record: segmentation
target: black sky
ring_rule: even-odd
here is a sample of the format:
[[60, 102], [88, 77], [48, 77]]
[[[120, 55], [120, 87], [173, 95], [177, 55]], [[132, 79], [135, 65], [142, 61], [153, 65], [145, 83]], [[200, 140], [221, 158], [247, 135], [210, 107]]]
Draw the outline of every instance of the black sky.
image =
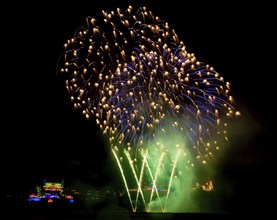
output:
[[[114, 10], [118, 7], [125, 8], [130, 4], [139, 5], [138, 1], [116, 1], [98, 1], [67, 3], [63, 7], [53, 3], [25, 4], [7, 7], [9, 12], [3, 20], [2, 37], [3, 52], [1, 77], [2, 91], [2, 110], [4, 110], [2, 128], [2, 178], [7, 191], [11, 191], [17, 188], [24, 189], [45, 177], [66, 177], [75, 176], [89, 169], [96, 173], [101, 173], [101, 166], [107, 167], [106, 160], [107, 156], [102, 141], [98, 138], [95, 125], [84, 120], [80, 113], [72, 111], [72, 106], [65, 91], [64, 81], [56, 75], [56, 65], [59, 57], [63, 51], [63, 45], [67, 39], [72, 37], [76, 28], [84, 24], [86, 16], [100, 17], [101, 10]], [[274, 67], [276, 61], [271, 62], [269, 53], [271, 49], [272, 15], [269, 11], [270, 7], [256, 4], [243, 5], [235, 2], [213, 3], [190, 3], [173, 0], [169, 1], [139, 1], [146, 6], [156, 15], [167, 21], [184, 42], [189, 52], [193, 52], [199, 60], [214, 66], [217, 71], [223, 75], [226, 80], [231, 82], [234, 95], [241, 108], [244, 122], [243, 128], [251, 131], [246, 133], [249, 137], [242, 137], [243, 142], [235, 141], [241, 147], [235, 147], [230, 154], [229, 162], [226, 166], [226, 175], [234, 182], [237, 192], [232, 200], [241, 204], [251, 203], [248, 207], [263, 207], [263, 201], [270, 192], [269, 186], [271, 179], [266, 173], [270, 170], [271, 164], [274, 159], [273, 148], [274, 126], [273, 121], [275, 114], [274, 110], [273, 75], [276, 71]], [[75, 168], [72, 161], [83, 164], [83, 169]], [[237, 210], [243, 209], [236, 206]]]

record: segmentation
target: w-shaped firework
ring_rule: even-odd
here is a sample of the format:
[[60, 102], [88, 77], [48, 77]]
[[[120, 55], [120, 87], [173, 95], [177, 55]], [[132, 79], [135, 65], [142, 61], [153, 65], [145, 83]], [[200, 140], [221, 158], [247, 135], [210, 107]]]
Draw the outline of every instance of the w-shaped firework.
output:
[[179, 196], [184, 198], [198, 186], [205, 190], [213, 190], [213, 181], [209, 180], [203, 184], [197, 182], [196, 175], [198, 168], [208, 166], [216, 159], [216, 155], [228, 140], [227, 128], [227, 121], [234, 116], [240, 114], [233, 108], [233, 98], [230, 92], [230, 84], [212, 67], [197, 60], [194, 54], [187, 52], [184, 44], [167, 22], [155, 16], [146, 7], [134, 8], [130, 6], [125, 10], [118, 9], [108, 12], [102, 11], [103, 16], [101, 20], [90, 17], [86, 17], [86, 24], [78, 28], [73, 37], [64, 44], [65, 51], [59, 60], [59, 71], [67, 75], [66, 86], [76, 109], [81, 110], [85, 117], [94, 119], [104, 135], [108, 137], [112, 153], [119, 168], [132, 210], [136, 212], [139, 206], [148, 212], [155, 211], [167, 212], [174, 210], [183, 203], [182, 199], [172, 207], [168, 204], [173, 204], [173, 199]]

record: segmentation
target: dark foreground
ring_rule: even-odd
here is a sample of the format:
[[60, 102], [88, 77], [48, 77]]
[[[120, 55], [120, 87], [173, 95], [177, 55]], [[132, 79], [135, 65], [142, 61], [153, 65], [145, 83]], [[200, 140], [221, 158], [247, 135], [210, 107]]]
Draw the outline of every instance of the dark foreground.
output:
[[226, 220], [237, 219], [241, 219], [241, 217], [248, 217], [245, 219], [251, 219], [254, 214], [243, 214], [221, 213], [156, 213], [136, 212], [132, 212], [121, 206], [112, 205], [106, 206], [101, 206], [96, 209], [89, 209], [82, 207], [76, 206], [76, 204], [72, 204], [62, 205], [57, 203], [55, 204], [32, 204], [20, 201], [20, 202], [9, 201], [5, 200], [1, 205], [2, 214], [1, 219], [10, 219], [45, 220], [89, 220], [87, 219], [96, 220], [164, 220], [177, 220], [181, 219], [190, 220], [198, 220], [202, 219], [209, 220], [207, 219], [217, 220], [222, 219]]
[[1, 219], [13, 219], [48, 220], [89, 220], [87, 219], [96, 220], [159, 220], [174, 220], [183, 219], [190, 220], [211, 219], [215, 220], [224, 219], [224, 220], [239, 219], [235, 215], [228, 213], [157, 213], [135, 212], [131, 212], [127, 210], [121, 210], [117, 208], [113, 207], [108, 207], [101, 210], [79, 209], [64, 207], [63, 208], [59, 207], [39, 207], [34, 208], [26, 207], [25, 208], [19, 207], [9, 207], [4, 209], [4, 213]]
[[237, 219], [239, 218], [231, 214], [221, 213], [135, 213], [124, 211], [121, 212], [117, 211], [104, 211], [82, 210], [77, 212], [73, 212], [69, 211], [70, 212], [53, 211], [46, 210], [38, 212], [39, 211], [29, 212], [24, 211], [22, 212], [15, 212], [11, 211], [5, 214], [4, 219], [22, 219], [45, 220], [89, 220], [87, 219], [96, 220], [156, 220], [174, 220], [182, 219], [191, 220], [210, 219], [217, 220], [222, 219], [226, 220]]

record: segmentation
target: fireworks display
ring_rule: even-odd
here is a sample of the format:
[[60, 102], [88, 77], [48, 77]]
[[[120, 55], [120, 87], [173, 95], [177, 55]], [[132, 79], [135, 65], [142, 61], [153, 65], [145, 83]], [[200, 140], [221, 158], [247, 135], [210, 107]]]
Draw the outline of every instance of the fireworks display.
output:
[[167, 22], [155, 16], [145, 7], [135, 9], [130, 6], [125, 10], [118, 9], [108, 12], [102, 11], [103, 18], [98, 20], [87, 16], [85, 26], [78, 27], [72, 39], [67, 40], [64, 46], [65, 50], [59, 61], [59, 71], [67, 75], [66, 86], [75, 108], [80, 110], [86, 118], [93, 118], [104, 134], [108, 136], [111, 147], [115, 152], [119, 151], [128, 150], [135, 161], [139, 151], [152, 148], [149, 143], [158, 140], [169, 140], [171, 135], [175, 134], [173, 146], [166, 146], [160, 143], [154, 143], [155, 147], [159, 146], [167, 151], [173, 148], [179, 148], [185, 144], [186, 148], [184, 152], [189, 155], [185, 166], [193, 167], [199, 164], [206, 164], [213, 159], [220, 149], [223, 142], [228, 141], [228, 130], [227, 121], [240, 113], [234, 110], [230, 85], [214, 68], [197, 60], [195, 55], [186, 51], [185, 45]]

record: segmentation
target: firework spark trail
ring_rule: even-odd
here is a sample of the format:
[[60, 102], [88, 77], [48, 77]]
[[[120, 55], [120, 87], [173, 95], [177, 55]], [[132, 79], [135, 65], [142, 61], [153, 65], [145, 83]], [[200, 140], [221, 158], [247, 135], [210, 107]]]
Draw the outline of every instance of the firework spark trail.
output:
[[133, 155], [138, 155], [137, 150], [147, 147], [147, 143], [160, 135], [167, 137], [172, 133], [181, 133], [192, 159], [187, 162], [192, 166], [196, 163], [204, 164], [211, 160], [220, 148], [221, 142], [228, 140], [227, 123], [228, 119], [238, 114], [233, 107], [233, 99], [229, 82], [225, 82], [224, 78], [210, 66], [198, 61], [193, 53], [187, 52], [184, 44], [167, 22], [155, 16], [145, 7], [141, 7], [136, 10], [130, 5], [124, 12], [120, 9], [108, 12], [102, 11], [103, 18], [98, 20], [87, 16], [86, 26], [82, 26], [76, 30], [74, 37], [64, 44], [65, 52], [59, 60], [59, 71], [67, 74], [66, 87], [73, 103], [75, 108], [81, 110], [85, 118], [94, 118], [103, 133], [108, 135], [110, 143], [114, 153], [122, 149], [132, 149]]
[[221, 116], [234, 115], [230, 94], [230, 84], [223, 79], [213, 68], [196, 60], [194, 54], [186, 52], [183, 42], [179, 40], [174, 30], [170, 28], [168, 23], [153, 15], [150, 11], [143, 7], [135, 11], [130, 5], [124, 13], [120, 10], [108, 12], [103, 12], [103, 21], [98, 22], [93, 18], [87, 17], [87, 27], [80, 27], [76, 32], [74, 37], [65, 44], [64, 62], [61, 71], [71, 74], [65, 84], [76, 108], [81, 109], [87, 118], [93, 116], [104, 133], [109, 133], [111, 141], [119, 138], [122, 146], [142, 146], [147, 137], [151, 138], [154, 134], [154, 127], [163, 127], [163, 123], [169, 117], [175, 121], [185, 120], [182, 128], [175, 124], [176, 129], [182, 129], [186, 131], [186, 138], [194, 146], [205, 152], [205, 146], [197, 146], [201, 141], [209, 139], [212, 130], [222, 136], [222, 126], [216, 126], [216, 122], [221, 121]]

